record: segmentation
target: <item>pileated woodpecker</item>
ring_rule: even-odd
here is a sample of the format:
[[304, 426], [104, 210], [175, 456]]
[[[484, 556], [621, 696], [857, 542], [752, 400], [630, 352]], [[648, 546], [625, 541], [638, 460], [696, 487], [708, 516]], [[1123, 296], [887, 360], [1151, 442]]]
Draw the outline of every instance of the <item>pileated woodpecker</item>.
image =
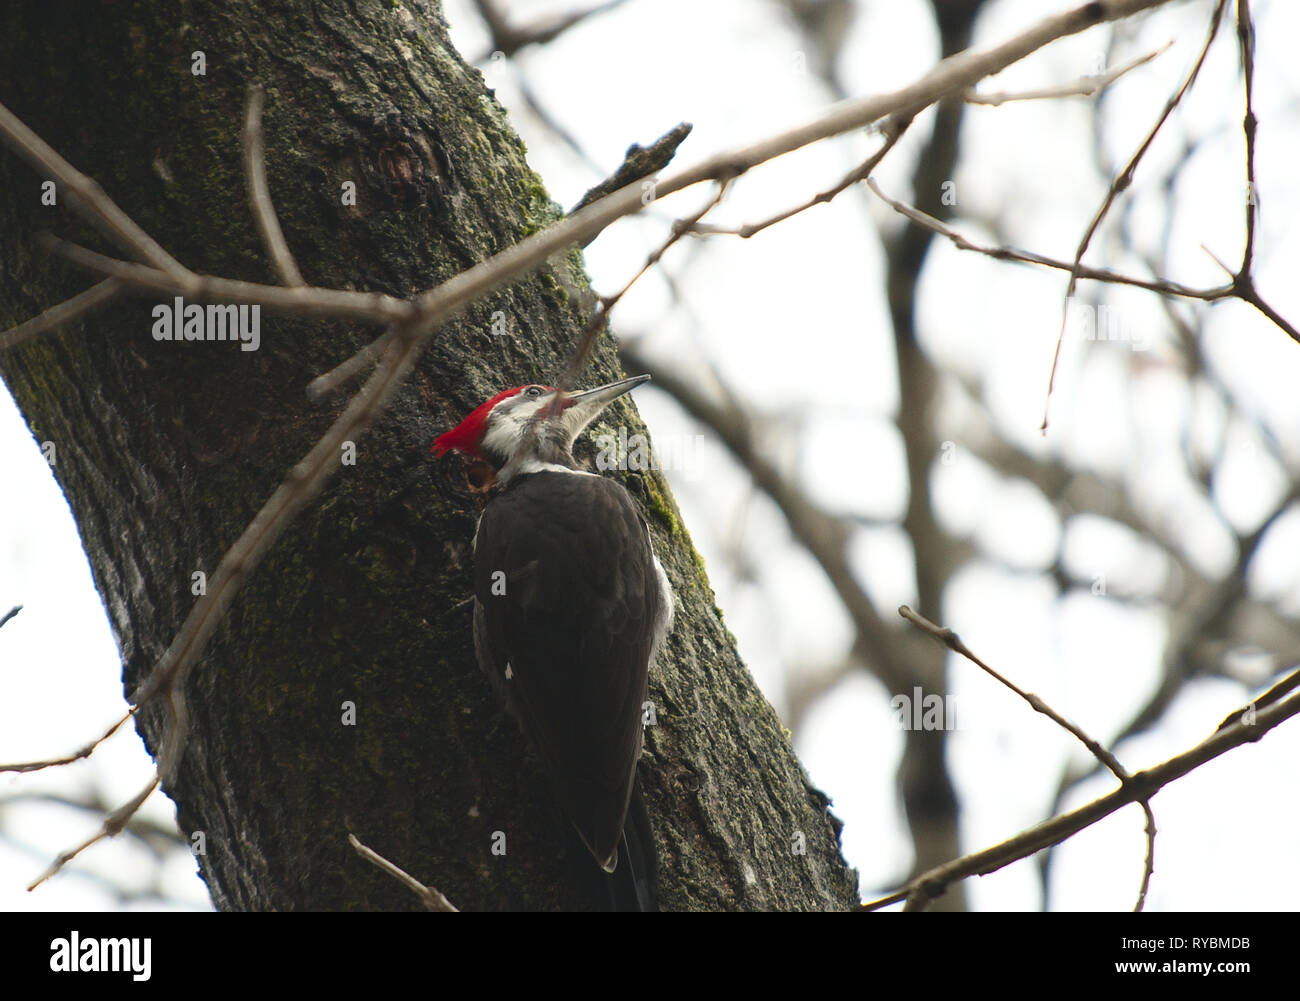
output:
[[[614, 874], [621, 856], [628, 859], [619, 878], [632, 890], [611, 890], [619, 906], [654, 907], [654, 848], [636, 780], [649, 666], [672, 624], [672, 592], [635, 501], [620, 483], [583, 469], [571, 452], [576, 438], [610, 402], [650, 378], [644, 374], [577, 393], [534, 384], [505, 390], [483, 403], [431, 445], [436, 457], [455, 449], [470, 458], [482, 488], [495, 490], [480, 518], [474, 541], [475, 563], [474, 639], [477, 657], [551, 775], [563, 812], [601, 869]], [[624, 832], [631, 802], [633, 824]]]

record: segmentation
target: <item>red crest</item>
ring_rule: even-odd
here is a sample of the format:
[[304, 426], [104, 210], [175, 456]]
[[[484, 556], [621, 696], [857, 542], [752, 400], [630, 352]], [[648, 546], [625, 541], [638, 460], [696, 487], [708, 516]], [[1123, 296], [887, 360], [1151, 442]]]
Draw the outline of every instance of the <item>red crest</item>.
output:
[[519, 386], [500, 392], [473, 410], [459, 425], [433, 440], [430, 451], [439, 459], [449, 450], [456, 450], [475, 458], [483, 458], [478, 448], [485, 432], [488, 415], [498, 403], [521, 392], [527, 386]]

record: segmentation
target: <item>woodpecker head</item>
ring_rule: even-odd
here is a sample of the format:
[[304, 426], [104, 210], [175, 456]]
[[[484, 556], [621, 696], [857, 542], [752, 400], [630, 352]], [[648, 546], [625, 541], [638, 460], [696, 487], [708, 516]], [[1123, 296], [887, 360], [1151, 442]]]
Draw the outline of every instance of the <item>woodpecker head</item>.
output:
[[458, 426], [435, 439], [430, 450], [440, 459], [448, 450], [455, 450], [490, 467], [497, 483], [503, 483], [515, 475], [548, 467], [579, 468], [572, 455], [572, 447], [577, 437], [610, 402], [649, 379], [649, 374], [621, 380], [584, 391], [561, 391], [549, 386], [527, 385], [505, 390], [478, 406]]

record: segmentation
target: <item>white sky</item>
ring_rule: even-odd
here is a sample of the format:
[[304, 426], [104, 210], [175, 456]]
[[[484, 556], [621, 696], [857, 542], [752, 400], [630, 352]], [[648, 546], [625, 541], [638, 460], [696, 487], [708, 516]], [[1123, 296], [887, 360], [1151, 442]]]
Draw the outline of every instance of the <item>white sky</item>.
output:
[[[646, 276], [617, 308], [614, 327], [671, 364], [716, 366], [732, 389], [769, 420], [764, 439], [825, 506], [875, 520], [896, 517], [906, 500], [892, 347], [881, 290], [880, 232], [898, 225], [889, 208], [854, 191], [747, 241], [723, 238], [673, 249], [664, 260], [688, 307], [675, 307], [661, 274]], [[1187, 391], [1158, 301], [1141, 291], [1111, 298], [1130, 344], [1066, 344], [1047, 439], [1037, 434], [1065, 279], [935, 244], [922, 277], [919, 322], [924, 347], [945, 368], [984, 384], [1000, 432], [1027, 450], [1122, 475], [1204, 573], [1222, 573], [1235, 557], [1230, 534], [1182, 482], [1182, 442], [1209, 454], [1224, 422], [1208, 394]], [[742, 0], [637, 0], [518, 58], [531, 87], [602, 168], [586, 169], [523, 108], [513, 66], [487, 65], [487, 75], [529, 146], [531, 163], [566, 208], [619, 163], [628, 143], [650, 141], [683, 119], [696, 127], [676, 159], [681, 165], [808, 118], [830, 101], [774, 5]], [[991, 556], [965, 567], [946, 590], [943, 616], [983, 658], [1106, 741], [1153, 688], [1168, 626], [1156, 606], [1077, 595], [1061, 601], [1047, 575], [1063, 532], [1057, 513], [1026, 485], [1007, 481], [960, 448], [935, 481], [935, 503], [946, 525]], [[6, 399], [0, 399], [0, 613], [20, 602], [26, 609], [0, 631], [0, 760], [28, 759], [75, 749], [122, 712], [120, 664], [65, 504], [35, 444]], [[744, 657], [779, 712], [785, 707], [787, 671], [828, 671], [846, 657], [852, 628], [818, 569], [716, 444], [705, 443], [673, 485]], [[1288, 907], [1300, 874], [1294, 843], [1300, 731], [1290, 723], [1161, 792], [1154, 802], [1160, 833], [1149, 910]], [[1078, 99], [969, 109], [957, 183], [959, 227], [969, 236], [1069, 258], [1105, 189], [1094, 167], [1089, 109]], [[1164, 250], [1163, 192], [1146, 187], [1193, 137], [1199, 148], [1180, 184], [1165, 273], [1198, 286], [1223, 281], [1201, 244], [1235, 265], [1242, 245], [1241, 97], [1230, 25], [1136, 182], [1129, 221], [1139, 251]], [[901, 739], [881, 686], [858, 673], [816, 704], [795, 736], [800, 757], [846, 823], [843, 847], [868, 896], [893, 888], [911, 862], [894, 786]], [[982, 848], [1044, 818], [1063, 765], [1083, 755], [1068, 737], [962, 661], [949, 666], [963, 721], [948, 756], [961, 799], [964, 848]], [[157, 871], [144, 851], [126, 841], [98, 846], [35, 895], [22, 890], [53, 854], [89, 834], [98, 819], [51, 806], [6, 806], [0, 798], [0, 909], [116, 907], [97, 873], [196, 907], [207, 901], [184, 852]], [[1300, 6], [1259, 0], [1256, 90], [1260, 206], [1256, 277], [1261, 292], [1292, 321], [1300, 320], [1294, 174], [1300, 70], [1287, 49], [1300, 32]], [[1209, 309], [1204, 346], [1211, 363], [1300, 469], [1300, 347], [1238, 303]], [[1203, 0], [1156, 13], [1123, 34], [1112, 64], [1173, 41], [1172, 48], [1116, 85], [1107, 100], [1106, 155], [1126, 160], [1198, 53], [1211, 4]], [[1132, 907], [1144, 856], [1141, 812], [1132, 807], [1068, 842], [1055, 861], [1053, 907], [1116, 910]], [[852, 95], [901, 86], [933, 65], [937, 43], [921, 0], [862, 4], [839, 66]], [[857, 135], [784, 158], [741, 179], [711, 222], [750, 223], [831, 185], [874, 144]], [[1083, 578], [1102, 573], [1114, 591], [1158, 592], [1167, 568], [1128, 533], [1096, 519], [1069, 523], [1066, 558]], [[1114, 749], [1131, 770], [1160, 761], [1202, 740], [1250, 691], [1222, 680], [1192, 685], [1157, 730]], [[151, 767], [134, 732], [121, 734], [88, 761], [54, 773], [0, 778], [0, 796], [94, 787], [118, 803], [147, 781]], [[1253, 529], [1285, 485], [1256, 426], [1234, 424], [1217, 496], [1235, 528]], [[596, 289], [619, 289], [663, 237], [666, 220], [699, 206], [704, 189], [663, 200], [647, 218], [622, 222], [586, 250]], [[907, 538], [890, 527], [860, 530], [852, 547], [860, 578], [883, 610], [916, 599]], [[1054, 45], [985, 86], [1014, 91], [1071, 81], [1098, 68], [1108, 37], [1104, 28]], [[1256, 591], [1300, 609], [1294, 549], [1300, 517], [1287, 517], [1264, 544], [1251, 582]], [[976, 909], [1034, 909], [1042, 905], [1032, 861], [966, 884]], [[1000, 40], [1067, 3], [1002, 0], [980, 20], [976, 45]], [[637, 401], [659, 444], [684, 442], [700, 432], [664, 396], [643, 390]], [[463, 0], [447, 2], [454, 39], [469, 59], [486, 53], [487, 41]], [[916, 139], [909, 136], [875, 174], [886, 192], [905, 199]], [[1087, 260], [1140, 272], [1142, 263], [1120, 255], [1111, 230]], [[943, 413], [955, 435], [973, 418], [953, 403]], [[1075, 792], [1070, 807], [1111, 789], [1101, 779]], [[170, 823], [171, 805], [155, 795], [149, 816]], [[563, 5], [512, 3], [520, 17]], [[728, 559], [739, 545], [752, 565], [739, 574]]]

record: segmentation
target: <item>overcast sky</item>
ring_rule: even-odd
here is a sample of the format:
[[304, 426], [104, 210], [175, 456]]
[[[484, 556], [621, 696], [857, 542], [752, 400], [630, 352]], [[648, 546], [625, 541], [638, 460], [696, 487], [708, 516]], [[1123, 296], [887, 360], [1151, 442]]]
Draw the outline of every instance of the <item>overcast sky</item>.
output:
[[[683, 242], [616, 309], [614, 328], [664, 364], [715, 370], [766, 423], [764, 439], [824, 506], [863, 520], [853, 543], [855, 569], [882, 611], [916, 601], [909, 543], [894, 521], [908, 500], [892, 343], [882, 291], [880, 234], [899, 225], [887, 206], [854, 191], [752, 238]], [[959, 251], [937, 242], [922, 277], [919, 325], [924, 349], [946, 369], [983, 386], [1000, 434], [1029, 451], [1121, 476], [1164, 507], [1189, 560], [1208, 575], [1223, 574], [1237, 555], [1221, 517], [1181, 492], [1168, 464], [1226, 434], [1232, 463], [1217, 483], [1219, 508], [1232, 527], [1249, 531], [1288, 488], [1274, 449], [1300, 470], [1300, 347], [1240, 303], [1196, 308], [1209, 361], [1251, 408], [1252, 422], [1224, 428], [1177, 367], [1167, 316], [1148, 292], [1117, 296], [1126, 344], [1066, 340], [1047, 436], [1038, 434], [1065, 278]], [[778, 5], [746, 0], [635, 0], [509, 62], [479, 62], [528, 145], [531, 163], [565, 208], [618, 165], [629, 142], [649, 142], [683, 119], [695, 125], [676, 162], [683, 165], [810, 118], [833, 99]], [[1067, 539], [1055, 509], [1027, 485], [1005, 479], [961, 452], [935, 476], [936, 505], [947, 527], [981, 552], [946, 591], [943, 616], [981, 656], [1107, 741], [1154, 687], [1169, 626], [1159, 605], [1080, 594], [1063, 600], [1048, 571], [1062, 545], [1082, 578], [1101, 573], [1116, 589], [1153, 590], [1168, 569], [1149, 546], [1109, 524], [1072, 524]], [[0, 392], [0, 610], [26, 606], [0, 633], [0, 760], [27, 760], [79, 748], [123, 711], [119, 658], [69, 513], [39, 449], [5, 393]], [[794, 672], [832, 671], [848, 657], [853, 628], [817, 565], [792, 540], [779, 513], [673, 401], [647, 386], [636, 400], [656, 440], [675, 447], [707, 437], [669, 477], [743, 657], [780, 713]], [[1162, 791], [1153, 803], [1161, 833], [1148, 910], [1262, 909], [1294, 905], [1278, 888], [1300, 886], [1300, 858], [1294, 850], [1300, 731], [1293, 721]], [[33, 895], [22, 888], [55, 854], [91, 833], [99, 819], [78, 810], [11, 798], [62, 792], [125, 801], [152, 771], [136, 734], [127, 731], [72, 768], [0, 779], [0, 909], [107, 909], [120, 905], [113, 885], [148, 894], [137, 906], [209, 906], [187, 852], [156, 860], [136, 841], [101, 844]], [[970, 237], [1069, 258], [1106, 189], [1095, 163], [1091, 103], [1079, 98], [969, 108], [957, 177], [957, 225]], [[1195, 142], [1168, 230], [1161, 217], [1167, 194], [1137, 177], [1127, 222], [1140, 252], [1167, 253], [1168, 277], [1199, 287], [1224, 281], [1202, 244], [1229, 262], [1241, 258], [1242, 94], [1230, 26], [1147, 162], [1154, 178]], [[801, 759], [845, 823], [843, 847], [868, 896], [888, 891], [905, 876], [912, 857], [894, 786], [901, 736], [881, 684], [856, 671], [813, 705], [794, 737]], [[962, 725], [949, 744], [949, 765], [961, 796], [963, 848], [983, 848], [1043, 819], [1065, 764], [1084, 760], [1069, 737], [962, 661], [949, 671]], [[1256, 2], [1259, 205], [1256, 282], [1282, 314], [1300, 322], [1296, 175], [1300, 71], [1290, 49], [1300, 33], [1300, 4]], [[1122, 30], [1110, 66], [1173, 42], [1171, 48], [1118, 83], [1106, 100], [1102, 146], [1111, 160], [1125, 160], [1197, 56], [1212, 3], [1175, 4]], [[934, 65], [938, 42], [922, 0], [862, 3], [839, 58], [839, 77], [851, 95], [898, 88]], [[1135, 806], [1075, 837], [1058, 853], [1052, 907], [1117, 910], [1132, 907], [1144, 860], [1143, 817]], [[858, 134], [787, 157], [746, 175], [709, 220], [720, 225], [754, 222], [830, 186], [878, 142]], [[1162, 760], [1199, 742], [1267, 676], [1261, 661], [1241, 660], [1240, 682], [1193, 683], [1158, 728], [1115, 749], [1130, 771]], [[597, 291], [621, 289], [665, 234], [667, 222], [700, 206], [703, 188], [664, 200], [642, 219], [623, 221], [585, 251]], [[984, 86], [1019, 91], [1072, 81], [1105, 65], [1107, 28], [1057, 43]], [[1300, 515], [1290, 511], [1270, 532], [1251, 578], [1252, 591], [1300, 613]], [[1032, 861], [967, 884], [975, 909], [1037, 909], [1043, 902]], [[1068, 3], [1001, 0], [980, 19], [975, 45], [997, 42]], [[490, 43], [466, 0], [448, 0], [453, 39], [467, 58], [487, 57]], [[885, 191], [904, 199], [917, 145], [909, 135], [875, 174]], [[523, 105], [520, 77], [594, 162], [585, 164]], [[1104, 240], [1090, 261], [1141, 271], [1141, 262]], [[1098, 779], [1077, 789], [1067, 808], [1111, 790], [1115, 780]], [[144, 814], [169, 826], [172, 805], [156, 793]], [[565, 4], [510, 3], [521, 17]], [[502, 382], [543, 380], [549, 373], [513, 373]]]

